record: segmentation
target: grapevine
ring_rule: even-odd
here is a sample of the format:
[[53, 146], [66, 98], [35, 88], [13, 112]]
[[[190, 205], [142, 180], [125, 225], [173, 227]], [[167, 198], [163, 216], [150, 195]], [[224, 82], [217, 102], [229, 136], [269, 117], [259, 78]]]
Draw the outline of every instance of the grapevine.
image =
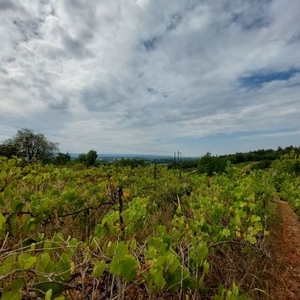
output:
[[248, 299], [239, 278], [221, 279], [217, 282], [212, 281], [217, 266], [213, 258], [232, 253], [241, 255], [250, 251], [263, 252], [264, 242], [269, 233], [268, 228], [276, 192], [272, 174], [262, 171], [255, 171], [247, 174], [237, 167], [227, 166], [226, 173], [211, 177], [185, 172], [179, 179], [176, 170], [170, 170], [164, 165], [158, 165], [153, 176], [153, 166], [140, 166], [135, 168], [105, 165], [81, 170], [75, 166], [66, 167], [40, 164], [24, 165], [21, 160], [1, 158], [0, 185], [0, 291], [3, 299], [36, 299], [40, 297], [47, 299], [100, 299], [129, 297], [137, 293], [142, 293], [147, 298], [179, 296], [188, 299]]

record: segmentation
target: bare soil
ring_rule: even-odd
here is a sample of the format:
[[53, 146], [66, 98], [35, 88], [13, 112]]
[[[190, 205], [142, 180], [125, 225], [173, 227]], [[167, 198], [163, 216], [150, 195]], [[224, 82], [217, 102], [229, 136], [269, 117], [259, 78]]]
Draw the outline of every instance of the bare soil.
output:
[[274, 241], [276, 246], [275, 255], [277, 263], [278, 263], [280, 272], [277, 273], [280, 278], [278, 278], [278, 284], [276, 290], [270, 299], [285, 300], [300, 300], [300, 223], [297, 216], [287, 202], [278, 200], [278, 210], [277, 215], [280, 221], [278, 230], [274, 234]]

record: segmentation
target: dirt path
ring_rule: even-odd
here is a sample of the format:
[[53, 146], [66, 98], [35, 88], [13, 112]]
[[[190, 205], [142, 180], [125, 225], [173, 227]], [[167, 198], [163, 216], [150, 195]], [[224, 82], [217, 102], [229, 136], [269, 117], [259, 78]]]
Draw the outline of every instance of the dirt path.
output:
[[300, 300], [300, 223], [296, 215], [285, 201], [278, 201], [278, 215], [281, 219], [282, 223], [282, 228], [276, 233], [275, 240], [276, 238], [277, 258], [278, 262], [282, 267], [281, 277], [279, 281], [278, 289], [272, 297], [272, 299], [283, 300]]

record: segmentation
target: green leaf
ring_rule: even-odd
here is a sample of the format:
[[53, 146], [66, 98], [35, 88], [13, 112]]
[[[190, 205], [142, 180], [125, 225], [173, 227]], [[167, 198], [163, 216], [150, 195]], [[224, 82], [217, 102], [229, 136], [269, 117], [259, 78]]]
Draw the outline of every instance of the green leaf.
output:
[[122, 242], [118, 243], [116, 250], [117, 256], [121, 257], [125, 255], [127, 252], [127, 246], [126, 246], [124, 241], [120, 241]]
[[251, 222], [253, 223], [261, 221], [261, 218], [259, 216], [253, 215], [251, 218]]
[[233, 294], [236, 296], [240, 295], [239, 294], [239, 289], [237, 285], [233, 282], [232, 289]]
[[58, 294], [63, 292], [64, 290], [64, 285], [60, 283], [56, 282], [45, 282], [41, 283], [38, 283], [34, 284], [34, 288], [44, 291], [45, 293], [51, 289], [53, 294]]
[[22, 269], [27, 270], [29, 269], [35, 264], [37, 257], [31, 255], [27, 253], [21, 253], [18, 257], [18, 263], [19, 265]]
[[55, 246], [54, 246], [52, 241], [45, 241], [43, 246], [45, 254], [46, 253], [47, 253], [51, 251]]
[[15, 263], [16, 255], [12, 255], [3, 260], [0, 266], [0, 276], [2, 276], [12, 271], [15, 266]]
[[51, 273], [53, 272], [55, 268], [55, 264], [53, 260], [51, 260], [49, 253], [45, 252], [47, 253], [42, 253], [38, 255], [36, 263], [36, 269], [39, 271], [47, 273]]
[[17, 198], [13, 198], [11, 202], [11, 208], [14, 213], [17, 213], [21, 211], [24, 206], [24, 203], [20, 202], [21, 201]]
[[[4, 199], [5, 199], [3, 195], [4, 194], [0, 194], [0, 206], [4, 207], [6, 203], [5, 203]], [[1, 187], [1, 182], [0, 185]]]
[[222, 234], [223, 236], [228, 237], [230, 236], [230, 230], [228, 228], [224, 228], [226, 229], [223, 229]]
[[115, 256], [112, 260], [111, 264], [110, 265], [110, 272], [115, 275], [120, 275], [121, 271], [120, 270], [120, 261], [119, 257]]
[[256, 222], [254, 225], [255, 229], [258, 231], [262, 231], [263, 230], [263, 226], [261, 222]]
[[51, 300], [52, 293], [52, 289], [50, 289], [46, 292], [45, 296], [45, 300]]
[[25, 261], [24, 268], [26, 270], [31, 268], [35, 263], [37, 258], [35, 257], [31, 257], [29, 258]]
[[132, 281], [136, 276], [139, 263], [135, 257], [129, 254], [127, 254], [123, 257], [115, 256], [112, 261], [110, 267], [110, 272], [115, 275], [122, 275], [126, 281]]
[[4, 228], [5, 230], [4, 225], [6, 221], [5, 217], [0, 213], [0, 230], [4, 230]]
[[132, 251], [136, 250], [137, 246], [137, 243], [135, 239], [134, 238], [131, 242], [129, 248], [130, 246], [130, 250], [134, 250]]
[[19, 290], [15, 290], [9, 291], [4, 290], [2, 295], [1, 300], [21, 300], [21, 296]]
[[92, 275], [97, 278], [101, 277], [102, 276], [104, 271], [106, 267], [106, 263], [103, 259], [102, 261], [97, 261], [95, 262]]
[[250, 242], [251, 244], [255, 244], [257, 241], [255, 237], [249, 234], [246, 234], [246, 240]]
[[206, 244], [207, 243], [201, 242], [198, 246], [197, 253], [198, 251], [197, 255], [198, 253], [197, 257], [200, 262], [204, 261], [207, 257], [209, 252], [209, 250]]
[[60, 273], [59, 277], [58, 275], [57, 278], [58, 280], [67, 281], [68, 281], [71, 275], [71, 259], [69, 255], [65, 252], [61, 255], [61, 257], [57, 265], [56, 271]]
[[11, 290], [20, 290], [26, 285], [26, 281], [24, 277], [23, 279], [22, 277], [20, 278], [14, 279], [12, 283], [11, 284]]
[[121, 265], [122, 267], [122, 271], [121, 275], [123, 275], [126, 281], [130, 282], [131, 281], [135, 278], [137, 274], [137, 270], [139, 266], [139, 263], [135, 257], [131, 255], [125, 255]]
[[106, 248], [106, 253], [111, 256], [115, 255], [115, 251], [117, 246], [117, 242], [113, 242], [109, 241]]
[[177, 255], [171, 252], [168, 252], [166, 256], [166, 261], [168, 265], [168, 271], [171, 273], [175, 273], [175, 272], [180, 266], [181, 265]]
[[209, 273], [209, 269], [210, 267], [209, 262], [205, 261], [203, 264], [203, 274], [207, 275]]
[[154, 275], [154, 282], [158, 291], [163, 289], [166, 284], [166, 282], [163, 275], [163, 270], [161, 269], [157, 269]]
[[5, 231], [5, 226], [6, 220], [4, 216], [0, 213], [0, 237], [2, 237], [4, 235]]

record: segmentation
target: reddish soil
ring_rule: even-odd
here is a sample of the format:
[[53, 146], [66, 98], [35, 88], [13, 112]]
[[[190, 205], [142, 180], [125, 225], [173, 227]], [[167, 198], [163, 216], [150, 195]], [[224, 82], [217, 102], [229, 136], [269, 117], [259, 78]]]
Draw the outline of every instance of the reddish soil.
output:
[[272, 299], [283, 300], [300, 300], [300, 223], [298, 217], [293, 211], [289, 204], [283, 201], [278, 201], [278, 216], [281, 220], [281, 228], [275, 235], [275, 240], [277, 251], [277, 260], [281, 267], [281, 271], [278, 275], [281, 277], [278, 281], [277, 291], [272, 295]]

